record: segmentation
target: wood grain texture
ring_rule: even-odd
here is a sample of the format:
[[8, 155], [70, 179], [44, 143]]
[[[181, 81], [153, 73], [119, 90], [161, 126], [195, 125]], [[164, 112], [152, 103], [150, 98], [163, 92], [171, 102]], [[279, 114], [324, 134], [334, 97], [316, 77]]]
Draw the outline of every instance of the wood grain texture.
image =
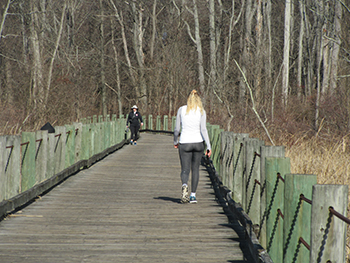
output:
[[222, 207], [218, 205], [206, 171], [202, 167], [197, 194], [198, 204], [180, 204], [181, 183], [180, 178], [180, 164], [177, 150], [173, 148], [172, 137], [164, 135], [145, 134], [143, 133], [136, 146], [127, 146], [108, 156], [88, 169], [83, 170], [65, 181], [24, 209], [0, 222], [0, 262], [162, 262], [243, 262], [243, 254], [240, 248], [238, 235], [227, 225], [228, 221]]

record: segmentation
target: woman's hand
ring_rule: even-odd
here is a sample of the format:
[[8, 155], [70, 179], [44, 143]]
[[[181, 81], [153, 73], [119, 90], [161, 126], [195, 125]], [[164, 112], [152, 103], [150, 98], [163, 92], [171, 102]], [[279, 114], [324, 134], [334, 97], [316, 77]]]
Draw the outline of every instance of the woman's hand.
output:
[[207, 150], [205, 155], [209, 157], [210, 158], [212, 151], [211, 150]]
[[174, 147], [176, 150], [178, 148], [178, 144], [175, 144]]

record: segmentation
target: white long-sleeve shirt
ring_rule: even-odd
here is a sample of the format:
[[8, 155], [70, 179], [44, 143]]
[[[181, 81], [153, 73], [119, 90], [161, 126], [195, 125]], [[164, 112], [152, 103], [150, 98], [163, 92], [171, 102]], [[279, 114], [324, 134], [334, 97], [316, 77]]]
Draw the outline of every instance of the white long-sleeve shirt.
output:
[[187, 105], [186, 105], [179, 108], [177, 115], [176, 123], [174, 131], [174, 145], [178, 144], [178, 138], [181, 128], [181, 133], [179, 143], [183, 144], [188, 143], [196, 143], [205, 141], [208, 150], [211, 149], [211, 146], [206, 126], [206, 113], [203, 109], [203, 115], [198, 106], [197, 110], [192, 110], [186, 115]]

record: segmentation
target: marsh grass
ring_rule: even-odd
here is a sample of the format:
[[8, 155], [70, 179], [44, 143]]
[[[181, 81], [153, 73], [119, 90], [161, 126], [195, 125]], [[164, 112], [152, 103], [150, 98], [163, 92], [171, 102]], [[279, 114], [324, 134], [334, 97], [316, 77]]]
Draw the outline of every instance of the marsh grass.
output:
[[[350, 136], [345, 136], [340, 138], [328, 136], [321, 137], [321, 135], [311, 137], [306, 135], [299, 135], [297, 136], [285, 136], [285, 140], [279, 141], [279, 145], [286, 145], [286, 151], [285, 155], [290, 158], [291, 164], [291, 172], [297, 174], [312, 174], [317, 175], [317, 180], [318, 184], [333, 184], [350, 185], [350, 150], [348, 144], [350, 141]], [[347, 262], [350, 263], [350, 229], [348, 225], [347, 238]], [[347, 216], [349, 219], [350, 213], [350, 197], [348, 194], [348, 209]]]

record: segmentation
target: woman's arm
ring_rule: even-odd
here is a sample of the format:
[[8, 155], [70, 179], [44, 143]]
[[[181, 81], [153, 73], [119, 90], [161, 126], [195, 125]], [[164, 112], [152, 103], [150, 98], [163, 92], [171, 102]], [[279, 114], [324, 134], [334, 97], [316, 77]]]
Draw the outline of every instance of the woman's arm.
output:
[[204, 111], [201, 117], [200, 126], [201, 134], [207, 146], [207, 150], [211, 150], [211, 146], [207, 130], [206, 125], [206, 112]]
[[181, 125], [181, 111], [182, 107], [181, 106], [178, 110], [177, 114], [175, 127], [174, 130], [174, 146], [177, 146], [174, 148], [177, 148], [178, 142], [178, 137], [180, 133]]

